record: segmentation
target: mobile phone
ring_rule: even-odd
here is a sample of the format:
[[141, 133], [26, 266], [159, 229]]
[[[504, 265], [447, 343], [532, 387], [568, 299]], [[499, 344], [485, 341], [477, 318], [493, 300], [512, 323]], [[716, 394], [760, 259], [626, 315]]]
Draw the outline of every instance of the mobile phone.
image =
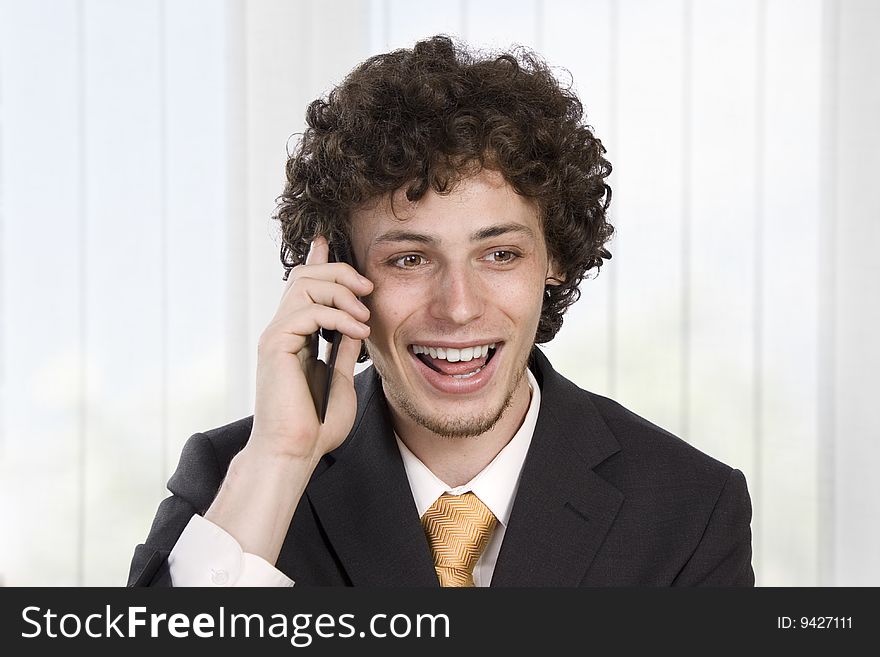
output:
[[[322, 424], [325, 420], [326, 414], [329, 403], [330, 393], [334, 371], [342, 336], [338, 331], [325, 329], [320, 329], [319, 332], [330, 345], [330, 353], [326, 365], [327, 371], [322, 399], [320, 407], [319, 417]], [[329, 262], [343, 262], [351, 265], [352, 261], [348, 253], [348, 249], [336, 244], [330, 244]]]

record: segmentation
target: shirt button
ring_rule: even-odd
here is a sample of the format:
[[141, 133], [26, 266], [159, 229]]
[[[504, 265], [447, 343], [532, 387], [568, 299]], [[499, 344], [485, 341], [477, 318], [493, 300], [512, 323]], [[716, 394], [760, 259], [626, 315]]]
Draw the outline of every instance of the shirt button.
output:
[[226, 585], [229, 579], [228, 574], [226, 570], [212, 570], [212, 578], [211, 576], [212, 583], [218, 586], [222, 586]]

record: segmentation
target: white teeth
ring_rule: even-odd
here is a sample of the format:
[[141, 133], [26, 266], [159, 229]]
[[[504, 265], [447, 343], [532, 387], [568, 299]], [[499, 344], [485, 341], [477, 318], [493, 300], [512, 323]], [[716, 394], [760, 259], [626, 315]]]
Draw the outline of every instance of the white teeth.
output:
[[413, 354], [428, 354], [435, 359], [443, 359], [449, 362], [468, 362], [476, 358], [486, 357], [490, 349], [496, 349], [496, 343], [487, 344], [459, 349], [455, 348], [433, 347], [422, 345], [412, 345]]
[[471, 372], [465, 374], [453, 375], [452, 374], [453, 378], [463, 379], [464, 378], [469, 378], [475, 375], [480, 372], [483, 368], [481, 367]]

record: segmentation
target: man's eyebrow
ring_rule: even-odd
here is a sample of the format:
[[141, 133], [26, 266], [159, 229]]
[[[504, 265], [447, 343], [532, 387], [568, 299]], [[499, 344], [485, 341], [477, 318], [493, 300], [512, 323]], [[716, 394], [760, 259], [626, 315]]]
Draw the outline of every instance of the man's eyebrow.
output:
[[490, 226], [481, 229], [473, 233], [471, 237], [472, 241], [478, 241], [501, 236], [512, 233], [519, 233], [531, 238], [536, 237], [531, 228], [522, 224], [511, 222], [509, 223], [503, 223]]
[[415, 242], [425, 244], [434, 244], [438, 241], [430, 235], [402, 230], [392, 230], [384, 233], [374, 239], [373, 244], [404, 242]]
[[[525, 225], [513, 222], [496, 224], [483, 228], [471, 234], [471, 241], [479, 241], [513, 233], [518, 233], [534, 239], [534, 231]], [[430, 235], [401, 229], [396, 229], [385, 232], [374, 239], [373, 244], [408, 242], [414, 242], [427, 245], [434, 245], [438, 243], [438, 239]]]

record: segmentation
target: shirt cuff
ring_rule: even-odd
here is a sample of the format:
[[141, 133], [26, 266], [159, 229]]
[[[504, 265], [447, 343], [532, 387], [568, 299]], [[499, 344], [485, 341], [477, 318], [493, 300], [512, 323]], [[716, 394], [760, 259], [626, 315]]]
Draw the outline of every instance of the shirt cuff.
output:
[[264, 559], [256, 555], [244, 552], [236, 539], [216, 524], [196, 514], [190, 520], [171, 552], [168, 562], [172, 584], [176, 587], [292, 587], [294, 582]]

